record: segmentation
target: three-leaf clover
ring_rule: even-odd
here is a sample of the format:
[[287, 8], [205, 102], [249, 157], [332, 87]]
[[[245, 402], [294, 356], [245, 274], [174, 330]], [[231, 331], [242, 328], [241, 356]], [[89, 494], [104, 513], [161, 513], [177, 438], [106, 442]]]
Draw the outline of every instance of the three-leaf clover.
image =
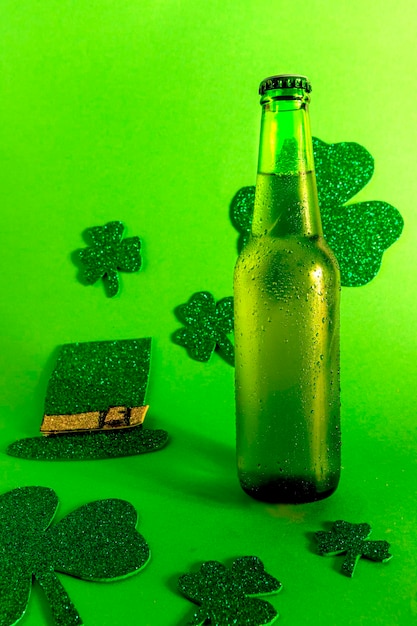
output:
[[204, 624], [212, 624], [218, 626], [228, 626], [234, 624], [241, 626], [260, 626], [274, 622], [278, 615], [274, 607], [268, 602], [257, 598], [256, 596], [278, 593], [283, 585], [276, 579], [266, 573], [262, 561], [257, 557], [251, 556], [237, 558], [228, 570], [222, 563], [215, 561], [208, 561], [203, 563], [198, 573], [182, 575], [179, 580], [179, 589], [186, 597], [200, 606], [189, 623], [190, 626], [200, 626]]
[[[380, 201], [369, 201], [347, 204], [349, 200], [363, 188], [371, 179], [374, 169], [374, 160], [368, 151], [362, 146], [353, 142], [345, 142], [328, 144], [317, 138], [313, 138], [313, 145], [318, 194], [324, 234], [325, 238], [338, 260], [341, 272], [341, 283], [345, 286], [359, 286], [368, 283], [377, 273], [381, 264], [383, 252], [396, 241], [402, 232], [403, 220], [398, 210], [388, 203]], [[248, 186], [240, 189], [233, 198], [230, 209], [231, 222], [240, 233], [238, 243], [238, 251], [242, 249], [249, 238], [254, 208], [255, 186]]]
[[84, 505], [50, 527], [58, 505], [58, 498], [51, 488], [33, 486], [14, 489], [0, 496], [0, 626], [12, 626], [24, 615], [29, 599], [33, 577], [37, 580], [45, 593], [57, 626], [79, 626], [82, 620], [55, 572], [62, 572], [89, 581], [112, 581], [135, 574], [148, 562], [150, 554], [148, 544], [136, 530], [137, 514], [131, 503], [116, 499], [101, 500]]
[[356, 524], [338, 520], [333, 525], [330, 531], [320, 531], [315, 534], [319, 545], [319, 554], [324, 555], [331, 555], [346, 554], [345, 558], [342, 565], [342, 572], [347, 576], [352, 577], [357, 563], [362, 556], [374, 561], [385, 562], [389, 560], [392, 556], [389, 552], [390, 545], [386, 540], [380, 541], [367, 540], [371, 532], [371, 526], [368, 523]]
[[206, 362], [217, 347], [220, 353], [229, 364], [234, 365], [234, 347], [227, 334], [233, 333], [234, 320], [233, 307], [233, 297], [226, 297], [216, 302], [212, 294], [208, 292], [202, 291], [194, 294], [187, 303], [179, 306], [176, 310], [177, 317], [186, 326], [175, 331], [172, 337], [174, 342], [187, 348], [190, 357], [196, 360]]
[[93, 284], [101, 278], [105, 280], [108, 297], [114, 297], [119, 291], [119, 271], [134, 272], [139, 270], [142, 262], [140, 253], [141, 245], [139, 237], [130, 237], [122, 240], [124, 227], [121, 221], [112, 221], [103, 226], [99, 226], [86, 229], [85, 234], [92, 244], [88, 247], [78, 251], [78, 258], [84, 267], [83, 277], [86, 284]]

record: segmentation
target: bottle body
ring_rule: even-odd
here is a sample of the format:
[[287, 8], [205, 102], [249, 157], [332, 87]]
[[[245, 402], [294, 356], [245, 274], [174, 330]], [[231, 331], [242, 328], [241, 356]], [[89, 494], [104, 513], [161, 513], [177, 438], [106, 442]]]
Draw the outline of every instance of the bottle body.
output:
[[253, 497], [269, 502], [307, 502], [327, 497], [337, 488], [340, 472], [340, 385], [339, 380], [340, 280], [337, 262], [322, 236], [314, 171], [302, 167], [292, 172], [258, 172], [254, 219], [251, 237], [239, 257], [234, 275], [237, 451], [238, 474], [242, 488]]

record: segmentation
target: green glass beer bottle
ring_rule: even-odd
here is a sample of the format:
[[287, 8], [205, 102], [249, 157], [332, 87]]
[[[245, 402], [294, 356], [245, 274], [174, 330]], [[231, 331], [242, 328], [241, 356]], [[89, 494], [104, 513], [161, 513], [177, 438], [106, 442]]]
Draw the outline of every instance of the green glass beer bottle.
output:
[[238, 475], [243, 490], [256, 499], [279, 503], [309, 502], [327, 497], [336, 489], [340, 475], [340, 391], [339, 375], [340, 331], [340, 274], [336, 259], [323, 238], [315, 176], [308, 106], [310, 99], [311, 85], [305, 76], [283, 74], [265, 79], [260, 86], [262, 117], [254, 213], [250, 238], [238, 258], [234, 276], [236, 369], [235, 373]]

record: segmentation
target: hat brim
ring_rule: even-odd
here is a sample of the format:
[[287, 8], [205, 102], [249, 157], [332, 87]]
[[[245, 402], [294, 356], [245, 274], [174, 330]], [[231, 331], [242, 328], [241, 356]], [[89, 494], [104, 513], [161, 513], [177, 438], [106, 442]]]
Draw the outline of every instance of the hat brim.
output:
[[155, 430], [138, 427], [119, 431], [88, 432], [28, 438], [19, 440], [9, 445], [6, 451], [9, 456], [33, 460], [51, 461], [56, 460], [94, 460], [137, 455], [158, 450], [165, 446], [168, 440], [168, 433], [163, 430]]

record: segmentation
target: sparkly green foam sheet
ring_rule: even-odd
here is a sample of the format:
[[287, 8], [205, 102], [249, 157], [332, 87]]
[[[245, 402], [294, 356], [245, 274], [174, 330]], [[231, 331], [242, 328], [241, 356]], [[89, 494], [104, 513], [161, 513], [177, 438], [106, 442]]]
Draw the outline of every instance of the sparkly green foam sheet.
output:
[[[369, 282], [377, 273], [381, 264], [383, 252], [399, 238], [403, 228], [403, 220], [397, 209], [384, 201], [370, 201], [348, 204], [346, 203], [365, 186], [371, 178], [374, 170], [374, 160], [368, 151], [362, 146], [353, 142], [344, 142], [328, 144], [317, 138], [313, 138], [314, 159], [319, 200], [324, 236], [337, 258], [341, 272], [341, 282], [343, 286], [360, 286]], [[240, 233], [238, 248], [239, 252], [247, 241], [250, 233], [254, 208], [255, 186], [248, 186], [240, 189], [233, 198], [230, 209], [230, 217], [233, 224]]]
[[81, 618], [55, 572], [60, 572], [89, 581], [114, 581], [138, 573], [149, 561], [150, 551], [147, 543], [136, 529], [137, 514], [133, 506], [128, 502], [116, 499], [99, 500], [82, 506], [59, 521], [54, 526], [50, 526], [58, 505], [58, 498], [53, 490], [45, 487], [31, 486], [14, 489], [0, 496], [0, 626], [13, 626], [24, 616], [29, 601], [33, 577], [38, 581], [49, 603], [56, 626], [77, 626], [83, 623]]
[[151, 338], [127, 340], [104, 341], [68, 344], [61, 347], [55, 367], [48, 384], [45, 400], [45, 411], [47, 415], [80, 413], [88, 411], [98, 411], [105, 410], [110, 406], [140, 406], [144, 405], [150, 366]]
[[168, 433], [160, 429], [147, 429], [140, 426], [134, 428], [117, 431], [69, 434], [22, 439], [11, 444], [7, 449], [7, 453], [11, 456], [33, 460], [52, 461], [58, 460], [69, 461], [77, 461], [107, 459], [119, 457], [137, 455], [159, 450], [167, 444], [168, 438]]
[[130, 237], [122, 240], [124, 228], [123, 223], [119, 221], [112, 221], [103, 226], [99, 226], [86, 229], [85, 234], [91, 245], [84, 249], [77, 251], [76, 258], [83, 266], [84, 270], [82, 276], [84, 282], [88, 285], [96, 283], [99, 279], [103, 278], [108, 296], [113, 297], [119, 292], [119, 271], [132, 272], [138, 272], [142, 264], [141, 253], [141, 242], [139, 237]]
[[331, 531], [320, 531], [316, 533], [319, 554], [324, 555], [333, 555], [346, 554], [342, 566], [342, 573], [350, 577], [353, 576], [357, 563], [361, 557], [380, 562], [386, 562], [393, 557], [389, 552], [389, 543], [384, 540], [380, 541], [368, 540], [371, 530], [370, 525], [366, 523], [356, 524], [347, 522], [342, 520], [337, 520], [332, 526]]
[[277, 619], [278, 614], [274, 607], [268, 602], [257, 598], [257, 596], [275, 594], [281, 590], [282, 586], [280, 582], [265, 571], [262, 561], [257, 556], [244, 556], [236, 559], [229, 568], [216, 561], [208, 561], [203, 563], [197, 573], [182, 575], [179, 580], [179, 589], [184, 596], [201, 606], [188, 623], [191, 626], [201, 626], [207, 624], [219, 626], [227, 626], [234, 624], [241, 626], [260, 626], [273, 623]]
[[205, 362], [209, 359], [216, 348], [220, 355], [230, 365], [234, 365], [234, 346], [228, 335], [233, 333], [234, 320], [233, 307], [233, 297], [227, 297], [216, 302], [212, 294], [203, 290], [192, 295], [188, 302], [177, 307], [176, 312], [177, 317], [185, 326], [174, 332], [172, 339], [175, 343], [186, 348], [189, 356], [195, 360]]
[[[107, 341], [67, 344], [61, 347], [55, 367], [48, 384], [45, 400], [45, 414], [50, 415], [60, 415], [81, 413], [88, 411], [103, 411], [112, 406], [120, 406], [124, 405], [132, 407], [144, 405], [150, 366], [151, 338]], [[168, 435], [164, 430], [151, 430], [140, 426], [133, 428], [116, 431], [86, 432], [22, 439], [10, 445], [7, 450], [8, 455], [37, 460], [85, 460], [109, 458], [140, 454], [160, 449], [167, 443]]]

